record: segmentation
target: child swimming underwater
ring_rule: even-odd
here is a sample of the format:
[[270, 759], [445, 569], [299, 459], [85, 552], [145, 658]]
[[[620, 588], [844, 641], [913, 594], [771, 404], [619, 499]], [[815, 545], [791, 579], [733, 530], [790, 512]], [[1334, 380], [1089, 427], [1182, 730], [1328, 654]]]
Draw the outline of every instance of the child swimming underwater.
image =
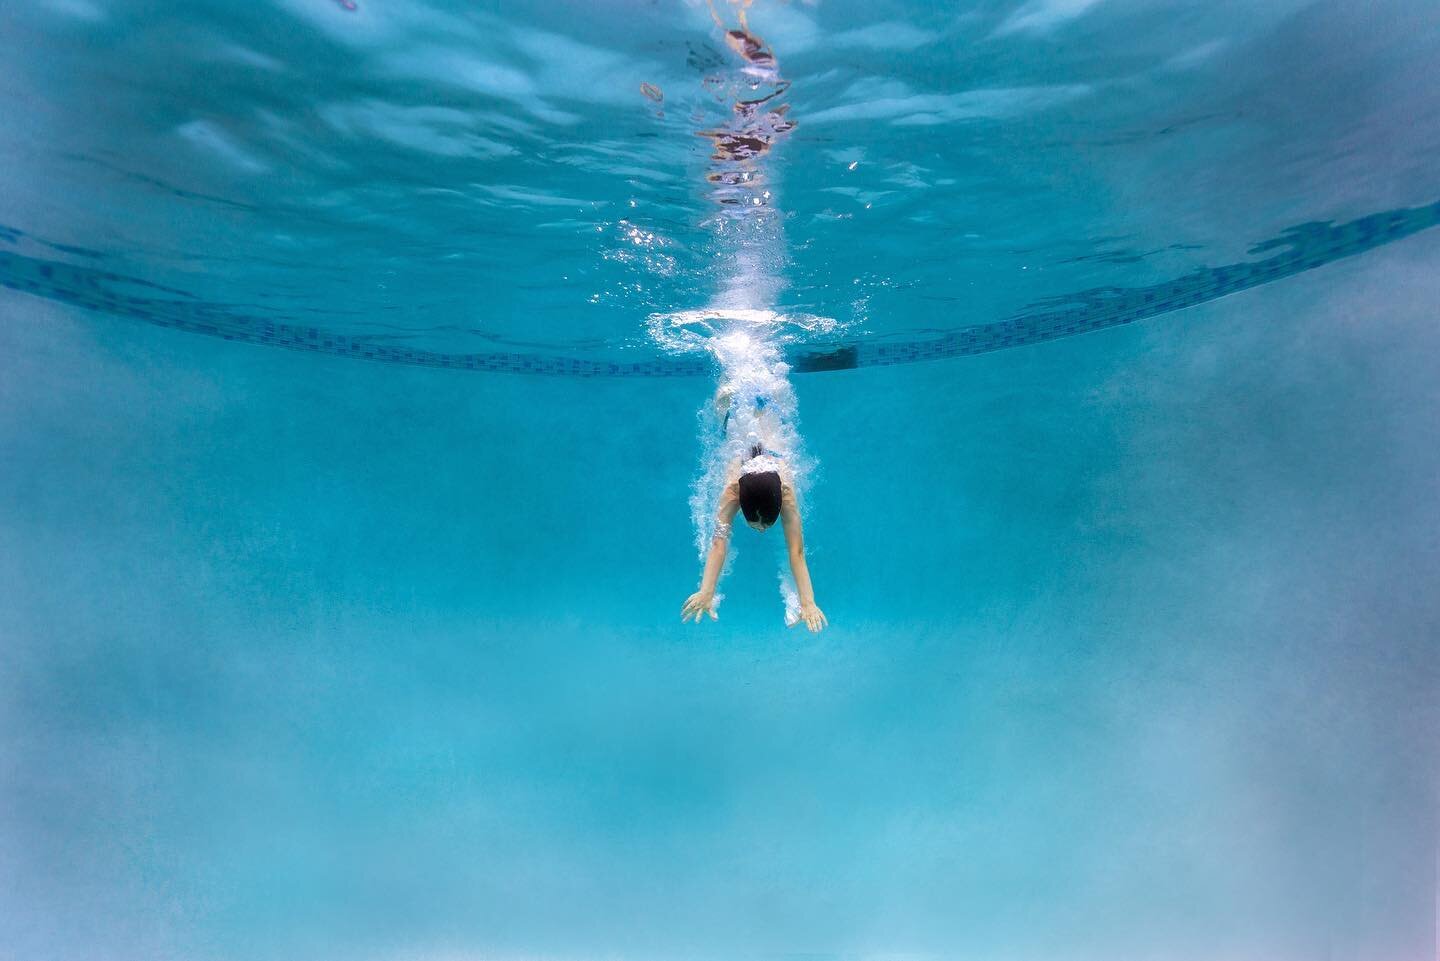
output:
[[799, 600], [799, 612], [790, 625], [803, 621], [812, 632], [821, 630], [829, 621], [816, 604], [804, 552], [802, 525], [781, 428], [765, 394], [747, 398], [736, 412], [736, 389], [725, 385], [716, 393], [715, 404], [717, 418], [723, 410], [723, 429], [728, 437], [740, 436], [744, 445], [729, 467], [716, 512], [714, 529], [699, 588], [682, 606], [682, 621], [700, 622], [706, 613], [718, 620], [714, 605], [716, 587], [726, 558], [735, 513], [742, 511], [748, 526], [761, 533], [779, 520], [786, 539], [789, 561]]

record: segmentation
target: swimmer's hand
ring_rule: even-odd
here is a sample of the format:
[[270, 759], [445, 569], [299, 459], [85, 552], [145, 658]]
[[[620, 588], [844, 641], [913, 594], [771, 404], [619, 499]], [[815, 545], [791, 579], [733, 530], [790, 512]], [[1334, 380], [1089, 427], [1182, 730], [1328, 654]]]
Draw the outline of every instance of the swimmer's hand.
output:
[[682, 622], [689, 621], [692, 617], [697, 624], [703, 619], [704, 614], [708, 613], [712, 620], [718, 620], [718, 615], [713, 607], [714, 597], [714, 592], [701, 590], [691, 595], [682, 607]]
[[802, 603], [799, 610], [799, 615], [797, 619], [789, 623], [791, 627], [803, 621], [811, 632], [817, 632], [828, 625], [828, 620], [819, 607], [813, 603]]

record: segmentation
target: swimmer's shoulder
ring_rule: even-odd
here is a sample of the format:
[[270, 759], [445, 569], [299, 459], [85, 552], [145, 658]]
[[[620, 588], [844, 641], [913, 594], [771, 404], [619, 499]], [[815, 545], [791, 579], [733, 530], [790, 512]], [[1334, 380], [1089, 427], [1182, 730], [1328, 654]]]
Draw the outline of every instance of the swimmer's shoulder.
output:
[[738, 481], [726, 485], [726, 486], [722, 489], [716, 511], [717, 520], [721, 523], [728, 523], [739, 511]]

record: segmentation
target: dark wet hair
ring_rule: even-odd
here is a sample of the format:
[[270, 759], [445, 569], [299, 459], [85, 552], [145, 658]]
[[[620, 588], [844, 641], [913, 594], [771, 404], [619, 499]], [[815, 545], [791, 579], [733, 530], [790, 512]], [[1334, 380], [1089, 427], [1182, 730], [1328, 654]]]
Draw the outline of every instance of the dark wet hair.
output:
[[741, 474], [738, 483], [739, 505], [748, 523], [760, 522], [768, 526], [774, 524], [781, 510], [782, 492], [780, 476], [776, 470]]

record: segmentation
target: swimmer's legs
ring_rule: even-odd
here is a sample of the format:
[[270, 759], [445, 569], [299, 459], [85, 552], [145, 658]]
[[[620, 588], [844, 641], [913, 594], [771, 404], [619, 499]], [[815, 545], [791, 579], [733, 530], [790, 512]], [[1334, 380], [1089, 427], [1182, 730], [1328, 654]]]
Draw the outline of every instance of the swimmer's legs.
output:
[[717, 390], [713, 400], [714, 411], [717, 419], [723, 419], [728, 417], [732, 403], [734, 392], [733, 388], [727, 384], [722, 384]]
[[[731, 384], [722, 384], [717, 390], [712, 402], [717, 419], [723, 418], [731, 412], [735, 391]], [[756, 412], [763, 410], [771, 400], [768, 396], [762, 394], [755, 397], [754, 404]]]

